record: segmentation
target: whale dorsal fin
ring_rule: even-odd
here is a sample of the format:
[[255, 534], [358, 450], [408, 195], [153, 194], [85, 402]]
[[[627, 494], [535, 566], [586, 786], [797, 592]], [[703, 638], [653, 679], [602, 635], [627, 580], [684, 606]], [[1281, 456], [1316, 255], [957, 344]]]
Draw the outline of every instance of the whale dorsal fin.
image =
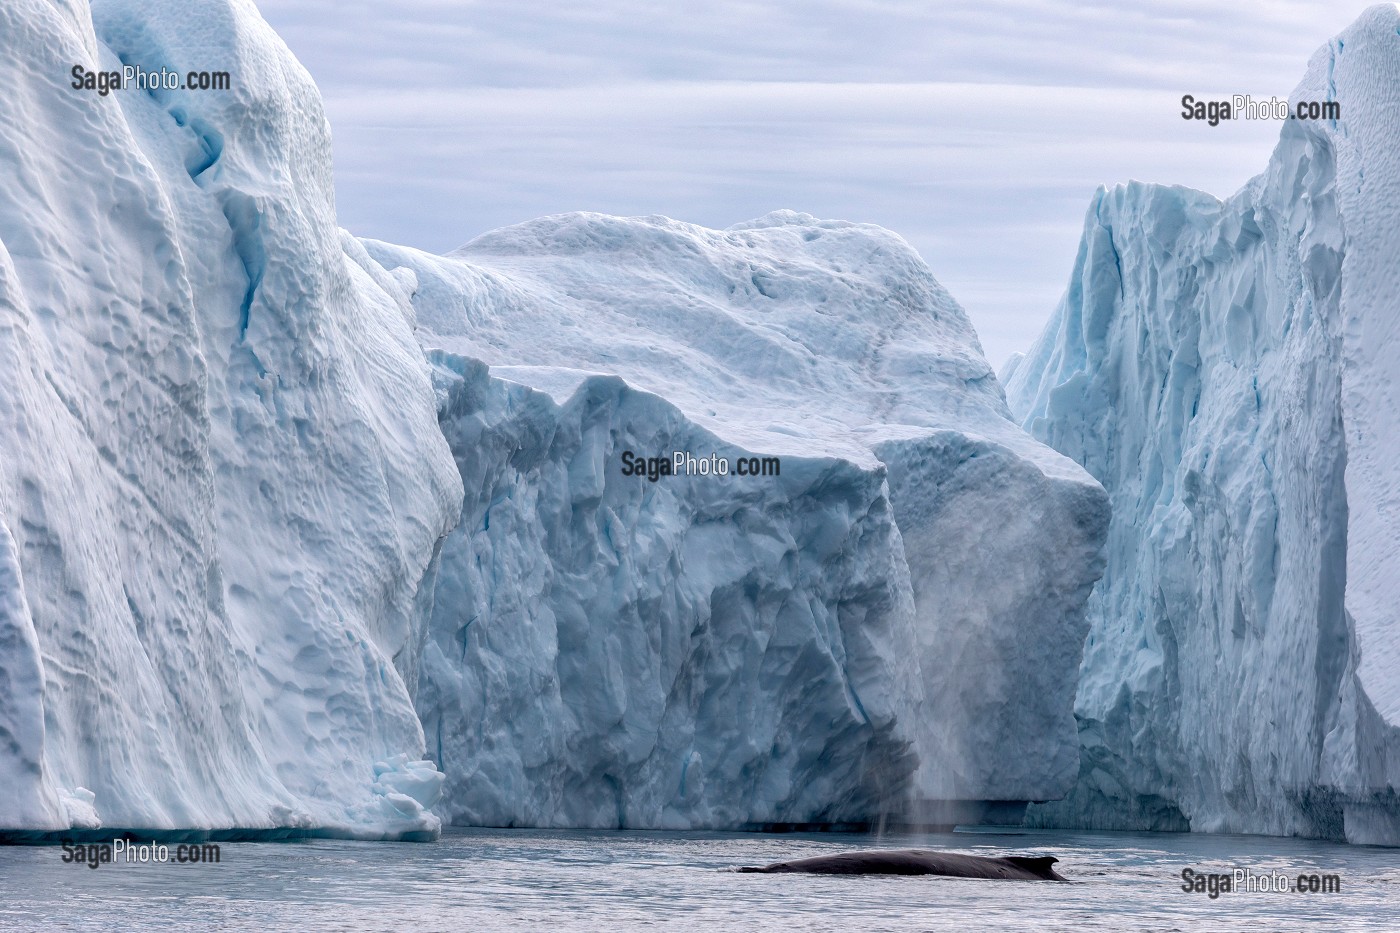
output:
[[1059, 860], [1054, 856], [1007, 856], [1006, 861], [1037, 874], [1049, 874], [1052, 870], [1052, 866]]

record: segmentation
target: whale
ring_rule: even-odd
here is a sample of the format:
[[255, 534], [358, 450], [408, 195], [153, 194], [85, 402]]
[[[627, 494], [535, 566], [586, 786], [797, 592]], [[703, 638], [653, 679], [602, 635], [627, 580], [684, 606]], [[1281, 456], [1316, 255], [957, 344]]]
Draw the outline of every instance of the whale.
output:
[[799, 873], [837, 875], [930, 875], [965, 878], [1065, 881], [1052, 867], [1059, 859], [1052, 856], [1013, 856], [988, 857], [921, 849], [865, 850], [776, 862], [760, 867], [752, 866], [740, 867], [737, 871], [747, 873]]

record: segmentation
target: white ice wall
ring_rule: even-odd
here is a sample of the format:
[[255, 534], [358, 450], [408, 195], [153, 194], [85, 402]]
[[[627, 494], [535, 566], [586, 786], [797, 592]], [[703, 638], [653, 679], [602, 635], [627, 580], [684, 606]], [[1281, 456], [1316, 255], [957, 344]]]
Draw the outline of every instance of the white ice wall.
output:
[[1266, 172], [1225, 203], [1188, 189], [1128, 184], [1095, 195], [1067, 294], [1035, 348], [1008, 373], [1008, 397], [1029, 432], [1084, 465], [1111, 493], [1114, 508], [1104, 577], [1094, 594], [1077, 702], [1082, 754], [1079, 782], [1069, 798], [1031, 814], [1046, 824], [1304, 834], [1400, 843], [1400, 758], [1395, 581], [1399, 579], [1395, 403], [1400, 189], [1395, 141], [1400, 138], [1400, 13], [1389, 5], [1374, 8], [1315, 56], [1292, 100], [1340, 101], [1340, 121], [1288, 121]]
[[[0, 8], [0, 165], [0, 576], [0, 685], [5, 783], [0, 825], [11, 831], [57, 831], [99, 820], [106, 828], [324, 831], [373, 836], [436, 832], [437, 818], [423, 809], [435, 780], [405, 764], [422, 753], [422, 733], [394, 657], [413, 647], [425, 620], [436, 544], [456, 520], [461, 485], [436, 423], [428, 368], [412, 339], [407, 308], [354, 259], [360, 248], [336, 229], [330, 181], [329, 135], [314, 84], [249, 4], [239, 2], [54, 4], [23, 0]], [[71, 66], [116, 70], [123, 63], [230, 71], [232, 91], [95, 94], [69, 87]]]

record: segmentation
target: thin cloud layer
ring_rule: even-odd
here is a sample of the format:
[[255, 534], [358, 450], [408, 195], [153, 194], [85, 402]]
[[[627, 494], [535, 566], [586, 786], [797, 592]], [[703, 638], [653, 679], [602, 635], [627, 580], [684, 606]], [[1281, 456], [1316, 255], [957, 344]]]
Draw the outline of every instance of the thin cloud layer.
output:
[[1096, 185], [1135, 179], [1192, 185], [1226, 196], [1264, 166], [1279, 124], [1238, 122], [1213, 128], [1180, 119], [1180, 94], [1286, 96], [1302, 74], [1310, 54], [1360, 12], [1315, 4], [1150, 3], [1130, 9], [1108, 4], [832, 2], [766, 5], [727, 0], [683, 10], [674, 4], [457, 3], [411, 0], [393, 5], [277, 0], [259, 6], [319, 82], [334, 130], [341, 221], [355, 233], [445, 252], [488, 229], [547, 213], [580, 209], [622, 214], [658, 213], [720, 227], [782, 207], [884, 225], [906, 236], [970, 313], [994, 365], [1033, 340], [1066, 282], [1086, 204]]

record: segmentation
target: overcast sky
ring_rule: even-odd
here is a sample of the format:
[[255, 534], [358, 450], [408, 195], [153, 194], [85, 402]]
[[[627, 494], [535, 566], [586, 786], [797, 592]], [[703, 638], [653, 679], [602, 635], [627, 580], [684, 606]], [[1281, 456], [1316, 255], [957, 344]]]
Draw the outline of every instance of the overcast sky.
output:
[[789, 3], [659, 0], [513, 0], [262, 0], [258, 5], [320, 85], [333, 128], [339, 221], [354, 233], [443, 253], [494, 227], [568, 210], [655, 214], [720, 228], [780, 208], [883, 225], [905, 236], [969, 312], [994, 367], [1035, 338], [1065, 287], [1087, 203], [1096, 187], [1132, 179], [1190, 185], [1225, 197], [1265, 167], [1279, 124], [1238, 121], [1213, 127], [1180, 119], [1180, 97], [1288, 96], [1315, 50], [1359, 15], [1364, 4], [1300, 2], [1067, 3], [1052, 1], [909, 3], [887, 0], [806, 0]]

